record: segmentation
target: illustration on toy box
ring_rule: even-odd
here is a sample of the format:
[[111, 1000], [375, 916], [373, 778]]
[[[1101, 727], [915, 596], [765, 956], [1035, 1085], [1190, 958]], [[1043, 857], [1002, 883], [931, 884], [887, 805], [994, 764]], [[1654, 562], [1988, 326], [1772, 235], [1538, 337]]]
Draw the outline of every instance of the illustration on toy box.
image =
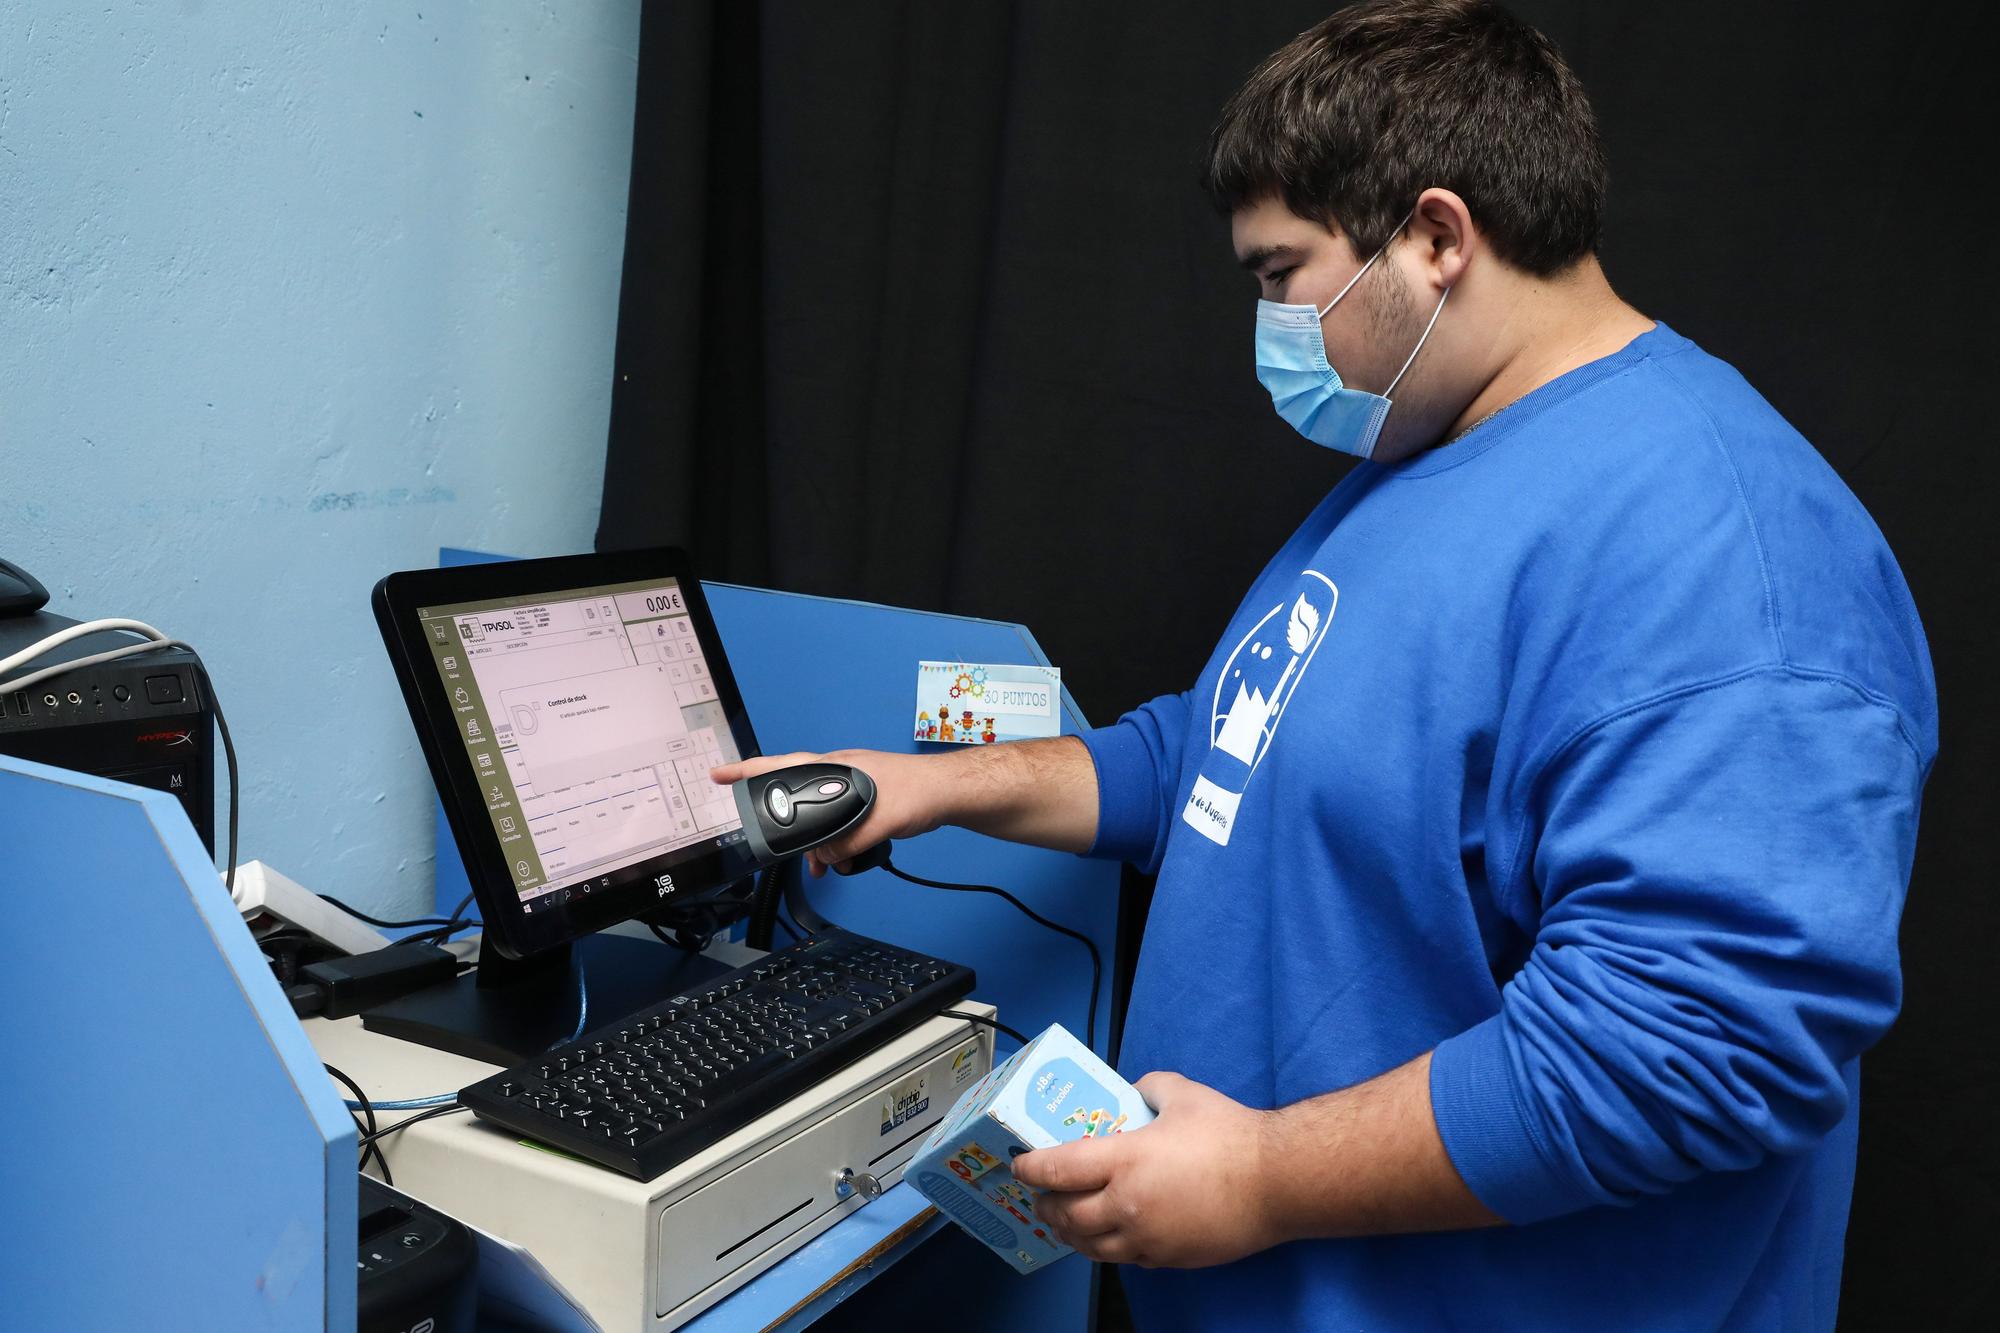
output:
[[948, 1169], [969, 1183], [974, 1181], [998, 1165], [998, 1159], [975, 1143], [967, 1143], [960, 1148], [957, 1155], [945, 1161]]
[[1119, 1132], [1129, 1117], [1119, 1110], [1119, 1100], [1068, 1057], [1057, 1057], [1041, 1067], [1032, 1080], [1033, 1097], [1028, 1106], [1030, 1116], [1061, 1143]]

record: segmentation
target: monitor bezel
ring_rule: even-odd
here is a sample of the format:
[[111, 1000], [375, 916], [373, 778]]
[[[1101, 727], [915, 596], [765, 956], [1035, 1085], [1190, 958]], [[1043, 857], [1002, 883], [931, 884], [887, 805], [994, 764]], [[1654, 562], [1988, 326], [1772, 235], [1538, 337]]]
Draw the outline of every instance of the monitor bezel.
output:
[[486, 943], [510, 958], [526, 958], [622, 922], [721, 899], [757, 869], [747, 840], [674, 865], [669, 889], [639, 877], [582, 896], [565, 892], [560, 906], [525, 912], [477, 780], [459, 739], [457, 718], [425, 637], [418, 609], [505, 598], [551, 595], [620, 583], [674, 580], [679, 586], [739, 755], [748, 759], [761, 753], [691, 557], [679, 547], [515, 560], [391, 573], [378, 582], [370, 601], [483, 919]]

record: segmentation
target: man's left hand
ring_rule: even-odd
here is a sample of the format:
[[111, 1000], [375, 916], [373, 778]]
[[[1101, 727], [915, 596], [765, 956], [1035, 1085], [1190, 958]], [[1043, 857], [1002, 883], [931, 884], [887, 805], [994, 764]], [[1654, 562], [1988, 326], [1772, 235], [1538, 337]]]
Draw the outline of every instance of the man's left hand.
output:
[[1266, 1113], [1250, 1109], [1215, 1090], [1177, 1074], [1155, 1072], [1138, 1081], [1137, 1089], [1158, 1114], [1153, 1122], [1137, 1130], [1026, 1153], [1012, 1163], [1017, 1181], [1043, 1192], [1035, 1211], [1062, 1241], [1094, 1260], [1149, 1266], [1199, 1267], [1232, 1261], [1284, 1240], [1271, 1219], [1262, 1188]]

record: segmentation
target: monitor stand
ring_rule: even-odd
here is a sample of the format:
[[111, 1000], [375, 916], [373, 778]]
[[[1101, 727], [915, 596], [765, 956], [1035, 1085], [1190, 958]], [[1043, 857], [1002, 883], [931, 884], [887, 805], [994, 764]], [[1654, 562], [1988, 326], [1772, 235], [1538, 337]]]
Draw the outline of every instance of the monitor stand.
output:
[[473, 971], [361, 1013], [364, 1026], [370, 1030], [495, 1065], [513, 1066], [575, 1037], [712, 980], [731, 969], [729, 965], [652, 940], [595, 933], [525, 960], [508, 959], [482, 941], [479, 963]]

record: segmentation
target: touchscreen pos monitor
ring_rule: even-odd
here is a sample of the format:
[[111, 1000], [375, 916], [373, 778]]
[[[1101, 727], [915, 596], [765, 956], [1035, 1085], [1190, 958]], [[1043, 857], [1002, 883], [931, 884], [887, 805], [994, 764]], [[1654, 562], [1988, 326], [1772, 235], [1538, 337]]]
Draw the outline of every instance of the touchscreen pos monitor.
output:
[[756, 868], [731, 791], [708, 778], [712, 766], [760, 753], [688, 555], [673, 548], [392, 573], [374, 588], [373, 607], [484, 920], [482, 972], [498, 953], [523, 960], [633, 917], [669, 920], [676, 910], [734, 894]]

